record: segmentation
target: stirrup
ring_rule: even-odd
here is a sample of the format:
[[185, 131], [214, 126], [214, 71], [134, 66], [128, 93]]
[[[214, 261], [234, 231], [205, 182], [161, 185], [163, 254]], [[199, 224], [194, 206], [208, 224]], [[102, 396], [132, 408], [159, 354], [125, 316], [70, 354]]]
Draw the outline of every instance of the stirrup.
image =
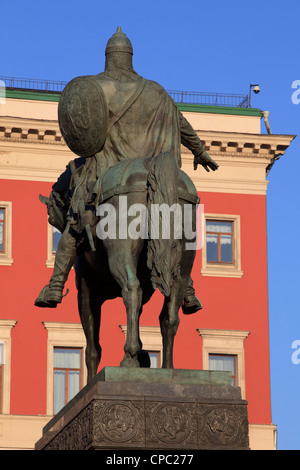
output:
[[65, 294], [60, 293], [57, 291], [49, 291], [50, 286], [48, 283], [41, 291], [39, 295], [35, 301], [34, 305], [41, 308], [56, 308], [57, 304], [61, 302], [63, 297], [64, 297], [68, 294], [69, 290], [68, 288]]
[[203, 308], [201, 303], [199, 299], [195, 296], [192, 296], [192, 297], [184, 299], [183, 303], [182, 304], [182, 310], [185, 315], [187, 315], [195, 313]]

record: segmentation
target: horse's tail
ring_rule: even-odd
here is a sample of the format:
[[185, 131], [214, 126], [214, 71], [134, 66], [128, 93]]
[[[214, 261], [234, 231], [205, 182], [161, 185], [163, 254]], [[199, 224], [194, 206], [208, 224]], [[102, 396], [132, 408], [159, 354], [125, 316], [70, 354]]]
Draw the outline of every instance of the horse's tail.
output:
[[149, 235], [148, 240], [147, 267], [151, 270], [151, 281], [154, 289], [158, 288], [164, 296], [169, 296], [174, 277], [180, 278], [181, 243], [179, 239], [182, 228], [181, 213], [181, 209], [178, 203], [178, 168], [173, 155], [169, 153], [163, 153], [152, 159], [150, 171], [148, 175], [148, 200], [147, 204], [148, 214], [148, 231]]

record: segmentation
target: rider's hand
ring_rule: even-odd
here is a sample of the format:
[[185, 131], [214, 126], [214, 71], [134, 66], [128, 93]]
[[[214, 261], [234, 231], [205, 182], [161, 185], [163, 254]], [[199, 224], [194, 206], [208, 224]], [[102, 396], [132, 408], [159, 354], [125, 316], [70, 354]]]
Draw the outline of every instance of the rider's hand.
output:
[[217, 170], [219, 166], [206, 152], [207, 151], [203, 151], [200, 155], [194, 157], [194, 170], [196, 170], [198, 164], [202, 165], [206, 171], [210, 172], [210, 168], [213, 171]]

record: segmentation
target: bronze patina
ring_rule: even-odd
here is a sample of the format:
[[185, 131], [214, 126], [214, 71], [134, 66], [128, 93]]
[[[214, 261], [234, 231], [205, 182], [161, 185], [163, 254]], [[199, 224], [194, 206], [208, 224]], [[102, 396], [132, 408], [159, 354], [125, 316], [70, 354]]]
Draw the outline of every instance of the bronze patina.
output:
[[[202, 306], [194, 291], [191, 273], [196, 249], [187, 250], [185, 235], [180, 239], [172, 235], [168, 238], [148, 236], [144, 238], [121, 237], [101, 239], [97, 236], [98, 212], [99, 204], [110, 203], [117, 215], [116, 233], [120, 233], [122, 216], [119, 201], [119, 195], [126, 196], [128, 207], [138, 203], [145, 206], [150, 217], [152, 205], [166, 204], [169, 208], [177, 204], [182, 209], [188, 201], [192, 207], [194, 231], [198, 195], [191, 179], [181, 171], [181, 143], [194, 154], [194, 169], [201, 164], [206, 171], [215, 171], [219, 166], [207, 154], [198, 136], [171, 98], [160, 85], [137, 74], [132, 65], [132, 44], [119, 27], [107, 44], [105, 71], [95, 76], [79, 77], [70, 82], [63, 93], [59, 107], [59, 121], [65, 141], [71, 150], [81, 157], [72, 160], [54, 185], [49, 197], [41, 200], [47, 204], [50, 223], [62, 232], [56, 255], [54, 268], [50, 283], [43, 288], [34, 305], [40, 307], [56, 307], [62, 300], [64, 286], [71, 268], [75, 262], [76, 282], [78, 293], [78, 307], [87, 342], [86, 359], [89, 381], [96, 375], [101, 356], [101, 348], [99, 341], [101, 306], [107, 300], [122, 296], [126, 308], [127, 316], [127, 334], [121, 366], [134, 367], [149, 365], [147, 355], [143, 354], [139, 333], [139, 320], [143, 306], [158, 288], [166, 299], [159, 317], [163, 341], [163, 368], [173, 368], [173, 344], [179, 321], [179, 307], [185, 314], [196, 313]], [[149, 217], [148, 226], [153, 223]]]
[[73, 153], [81, 157], [91, 157], [101, 150], [105, 141], [108, 129], [108, 107], [105, 95], [99, 82], [94, 76], [85, 76], [75, 78], [68, 83], [64, 89], [61, 95], [58, 107], [58, 119], [61, 132], [66, 143]]

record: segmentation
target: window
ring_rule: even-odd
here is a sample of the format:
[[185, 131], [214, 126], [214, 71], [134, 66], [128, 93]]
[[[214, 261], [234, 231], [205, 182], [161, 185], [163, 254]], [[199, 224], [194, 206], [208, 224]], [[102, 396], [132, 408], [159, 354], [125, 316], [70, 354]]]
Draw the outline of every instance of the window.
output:
[[249, 334], [249, 331], [229, 330], [203, 329], [198, 329], [197, 331], [202, 338], [203, 344], [203, 361], [202, 368], [205, 370], [228, 370], [231, 372], [233, 384], [241, 388], [242, 399], [245, 399], [245, 366], [244, 343]]
[[236, 379], [237, 355], [227, 355], [209, 354], [209, 370], [220, 371], [226, 371], [231, 372], [232, 386], [237, 386]]
[[8, 320], [0, 320], [0, 413], [5, 414], [9, 414], [10, 412], [11, 376], [11, 329], [16, 325], [16, 320]]
[[55, 347], [53, 353], [54, 386], [54, 415], [64, 406], [80, 391], [82, 384], [82, 349], [60, 348]]
[[207, 261], [209, 263], [233, 263], [233, 222], [227, 221], [206, 220], [206, 239]]
[[2, 390], [3, 384], [3, 377], [4, 359], [4, 344], [1, 344], [0, 342], [0, 413], [2, 413], [2, 400], [3, 394]]
[[0, 251], [1, 253], [5, 252], [5, 208], [1, 207], [0, 208]]
[[57, 250], [58, 244], [62, 235], [60, 231], [48, 223], [47, 244], [47, 258], [46, 263], [47, 267], [54, 268], [55, 256]]
[[[46, 415], [52, 415], [57, 412], [58, 408], [63, 404], [69, 400], [74, 392], [73, 386], [75, 387], [79, 380], [79, 387], [82, 388], [87, 382], [87, 369], [85, 363], [85, 355], [86, 339], [81, 324], [77, 323], [43, 322], [44, 326], [48, 333], [47, 350], [47, 400]], [[54, 389], [55, 391], [55, 398], [60, 404], [54, 404]], [[80, 365], [78, 368], [79, 360], [79, 350], [80, 352]], [[64, 384], [64, 387], [60, 384]]]
[[59, 242], [62, 234], [61, 233], [57, 228], [53, 227], [52, 226], [53, 231], [52, 238], [52, 253], [56, 253], [58, 245]]
[[12, 244], [11, 240], [12, 234], [12, 203], [8, 202], [0, 201], [0, 265], [10, 265], [13, 263], [13, 259], [11, 258], [12, 250]]
[[204, 242], [202, 252], [202, 266], [201, 273], [205, 276], [232, 277], [240, 277], [244, 274], [241, 268], [241, 240], [240, 219], [240, 215], [208, 214], [204, 214], [205, 224]]
[[156, 351], [148, 351], [148, 352], [150, 359], [150, 368], [159, 368], [160, 366], [160, 352]]

